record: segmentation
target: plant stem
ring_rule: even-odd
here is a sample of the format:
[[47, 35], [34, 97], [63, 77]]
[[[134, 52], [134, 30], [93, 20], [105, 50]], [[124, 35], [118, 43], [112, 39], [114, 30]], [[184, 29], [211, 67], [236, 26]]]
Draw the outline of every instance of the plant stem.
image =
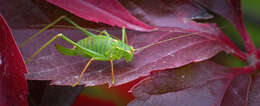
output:
[[255, 47], [246, 29], [244, 25], [243, 23], [242, 25], [242, 20], [237, 24], [235, 24], [236, 29], [237, 29], [240, 34], [240, 35], [242, 38], [244, 45], [245, 48], [248, 54], [251, 55], [254, 53], [255, 53]]
[[247, 57], [246, 54], [239, 49], [237, 47], [223, 32], [220, 36], [221, 42], [225, 43], [228, 47], [227, 49], [229, 49], [229, 52], [234, 55], [240, 59], [245, 62], [247, 61]]

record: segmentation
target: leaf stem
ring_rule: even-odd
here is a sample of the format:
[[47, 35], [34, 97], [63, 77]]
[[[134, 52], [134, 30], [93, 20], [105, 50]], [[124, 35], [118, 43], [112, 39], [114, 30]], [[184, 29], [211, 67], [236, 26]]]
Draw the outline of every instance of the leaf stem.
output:
[[225, 43], [228, 47], [227, 49], [230, 51], [227, 51], [234, 55], [240, 59], [245, 62], [247, 61], [247, 55], [239, 49], [237, 47], [223, 32], [221, 35], [221, 42]]
[[240, 35], [242, 38], [244, 45], [245, 48], [248, 54], [251, 55], [254, 53], [255, 53], [256, 50], [254, 45], [245, 27], [243, 23], [242, 25], [242, 20], [237, 24], [235, 24], [235, 26], [240, 34]]

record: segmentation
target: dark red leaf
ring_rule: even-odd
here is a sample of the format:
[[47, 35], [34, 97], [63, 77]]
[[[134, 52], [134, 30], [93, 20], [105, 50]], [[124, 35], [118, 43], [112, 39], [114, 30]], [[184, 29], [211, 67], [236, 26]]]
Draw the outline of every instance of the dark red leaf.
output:
[[197, 0], [195, 1], [202, 5], [206, 7], [212, 11], [217, 13], [228, 19], [232, 24], [239, 24], [235, 22], [240, 22], [242, 17], [241, 16], [241, 0]]
[[[184, 1], [165, 3], [158, 1], [154, 3], [160, 4], [161, 8], [156, 11], [151, 11], [151, 14], [147, 14], [148, 17], [154, 17], [153, 21], [157, 23], [155, 26], [160, 27], [179, 27], [182, 29], [170, 28], [161, 28], [160, 31], [148, 33], [128, 33], [129, 37], [133, 41], [131, 45], [137, 48], [152, 43], [156, 42], [162, 39], [179, 36], [185, 33], [192, 33], [198, 31], [211, 31], [205, 35], [185, 37], [181, 39], [169, 41], [173, 44], [170, 47], [166, 44], [161, 44], [167, 47], [163, 48], [159, 45], [149, 48], [137, 53], [133, 62], [127, 64], [127, 63], [120, 61], [116, 62], [117, 84], [121, 84], [135, 79], [141, 76], [146, 76], [153, 70], [160, 70], [179, 67], [192, 62], [202, 61], [211, 57], [224, 48], [222, 47], [228, 48], [224, 45], [221, 45], [218, 41], [218, 30], [216, 33], [216, 27], [209, 24], [202, 24], [191, 21], [191, 19], [200, 17], [203, 18], [212, 17], [205, 10], [192, 2]], [[55, 84], [66, 85], [70, 85], [74, 82], [87, 61], [87, 60], [80, 57], [69, 57], [58, 54], [57, 52], [51, 53], [57, 50], [52, 46], [51, 48], [46, 48], [32, 63], [28, 64], [29, 69], [31, 73], [27, 78], [34, 80], [53, 80]], [[106, 82], [111, 80], [109, 64], [108, 62], [93, 62], [85, 78], [90, 82], [86, 82], [87, 85], [94, 85], [106, 83]], [[25, 48], [23, 48], [23, 53], [25, 57], [29, 56], [53, 35], [61, 32], [61, 30], [54, 30], [51, 34], [44, 32], [42, 36], [36, 39]], [[22, 42], [34, 33], [30, 30], [26, 29], [27, 30], [19, 30], [16, 32], [17, 42]], [[79, 35], [74, 31], [70, 31], [68, 29], [66, 35]], [[158, 22], [163, 19], [169, 20], [170, 24]], [[73, 36], [75, 41], [86, 36]], [[169, 7], [169, 5], [177, 5], [168, 11], [165, 7]], [[57, 69], [62, 71], [57, 72], [56, 68], [61, 68], [63, 65], [63, 69]], [[163, 12], [165, 15], [160, 15], [157, 17], [155, 16]], [[185, 12], [177, 11], [178, 10], [185, 10]], [[152, 7], [151, 3], [148, 7]], [[49, 34], [49, 38], [45, 36]], [[158, 52], [155, 56], [154, 52]], [[36, 60], [40, 58], [40, 62]], [[89, 72], [93, 69], [93, 73]], [[49, 61], [46, 61], [46, 56]], [[192, 13], [188, 10], [194, 11]], [[166, 15], [167, 14], [174, 14], [172, 15]], [[120, 35], [119, 33], [114, 35]], [[73, 60], [77, 59], [77, 61]]]
[[[135, 53], [133, 61], [127, 63], [123, 61], [116, 61], [114, 62], [116, 78], [116, 85], [123, 84], [143, 76], [149, 75], [150, 72], [154, 70], [162, 70], [170, 68], [174, 68], [182, 66], [188, 64], [192, 62], [196, 62], [205, 60], [213, 56], [220, 51], [224, 49], [223, 48], [216, 39], [213, 34], [213, 31], [208, 33], [204, 33], [196, 34], [177, 39], [172, 40], [164, 43], [158, 44]], [[27, 65], [30, 72], [27, 77], [28, 79], [33, 80], [52, 80], [54, 85], [70, 85], [74, 83], [77, 79], [77, 77], [88, 60], [82, 57], [74, 57], [66, 56], [62, 55], [55, 50], [54, 44], [48, 47]], [[185, 30], [177, 29], [174, 31], [159, 31], [148, 33], [144, 33], [129, 31], [127, 33], [130, 41], [130, 45], [132, 45], [136, 48], [142, 47], [149, 44], [164, 40], [181, 36], [184, 34], [193, 33], [193, 32]], [[90, 66], [83, 79], [81, 84], [85, 84], [88, 86], [92, 86], [102, 84], [111, 81], [111, 74], [109, 62], [94, 61]], [[35, 51], [54, 35], [61, 32], [70, 37], [72, 35], [78, 35], [71, 38], [75, 41], [81, 39], [86, 36], [78, 31], [66, 30], [57, 30], [50, 30], [43, 32], [41, 36], [38, 37], [22, 49], [22, 52], [25, 57], [31, 56]], [[35, 31], [23, 29], [15, 30], [16, 39], [20, 42], [28, 38]], [[114, 35], [121, 36], [121, 30], [112, 30], [109, 32]], [[64, 44], [63, 40], [58, 40], [54, 43]]]
[[[1, 7], [0, 5], [0, 10], [3, 15], [11, 28], [32, 28], [45, 26], [45, 25], [50, 23], [59, 17], [65, 15], [73, 19], [74, 20], [80, 21], [79, 25], [90, 28], [96, 28], [102, 26], [103, 28], [104, 24], [98, 24], [94, 22], [87, 21], [76, 16], [56, 6], [51, 4], [44, 0], [25, 0], [27, 1], [15, 0], [9, 1], [7, 2], [2, 0], [1, 2], [0, 0]], [[61, 22], [57, 24], [60, 24], [65, 25], [68, 23], [63, 21]]]
[[154, 30], [154, 28], [138, 20], [129, 13], [117, 0], [72, 0], [74, 1], [68, 0], [47, 0], [47, 1], [60, 7], [78, 16], [87, 20], [93, 21], [99, 23], [97, 22], [102, 22], [113, 26], [117, 26], [124, 27], [136, 30], [143, 31], [150, 31]]
[[248, 103], [248, 97], [249, 89], [251, 85], [251, 76], [247, 74], [242, 74], [240, 75], [236, 77], [235, 77], [225, 94], [224, 98], [222, 100], [221, 106], [246, 106]]
[[83, 88], [83, 86], [76, 87], [62, 86], [55, 86], [49, 85], [50, 81], [28, 81], [29, 89], [29, 93], [28, 97], [29, 101], [29, 105], [32, 106], [68, 106], [74, 103], [74, 102], [79, 94]]
[[260, 104], [259, 97], [260, 99], [260, 88], [259, 90], [260, 86], [260, 82], [259, 84], [260, 80], [260, 73], [257, 73], [253, 78], [252, 83], [251, 81], [251, 85], [249, 91], [250, 91], [248, 95], [248, 106], [259, 106]]
[[[189, 30], [203, 31], [207, 31], [209, 29], [207, 28], [208, 22], [207, 24], [199, 23], [194, 22], [193, 20], [205, 20], [215, 17], [209, 13], [200, 5], [196, 2], [189, 0], [169, 0], [165, 1], [161, 0], [153, 0], [153, 2], [150, 2], [150, 0], [122, 0], [121, 3], [135, 16], [139, 19], [153, 26], [155, 26], [159, 28], [160, 29], [171, 30], [170, 28], [172, 27], [176, 27]], [[224, 43], [227, 47], [228, 48], [226, 52], [233, 54], [243, 60], [247, 60], [245, 54], [238, 49], [237, 48], [229, 38], [223, 33], [217, 33], [218, 37], [222, 43]], [[213, 5], [217, 7], [222, 4], [211, 4]], [[212, 0], [210, 1], [210, 3], [213, 2]]]
[[[214, 11], [224, 9], [220, 15], [227, 16], [230, 21], [235, 24], [244, 37], [245, 41], [249, 41], [242, 23], [240, 7], [240, 2], [233, 0], [210, 0], [206, 2], [202, 0], [196, 0], [197, 2], [186, 0], [167, 1], [155, 0], [152, 2], [149, 0], [120, 0], [121, 4], [116, 1], [112, 1], [110, 6], [101, 6], [109, 4], [107, 1], [98, 3], [96, 8], [88, 7], [95, 3], [93, 1], [82, 0], [85, 4], [77, 4], [77, 6], [82, 5], [95, 11], [99, 9], [103, 10], [102, 12], [84, 11], [82, 12], [91, 12], [91, 17], [97, 13], [99, 18], [94, 18], [95, 22], [100, 21], [104, 22], [112, 16], [115, 16], [117, 20], [109, 20], [107, 24], [122, 26], [125, 24], [136, 30], [137, 28], [145, 30], [151, 30], [151, 27], [143, 23], [144, 22], [160, 30], [148, 33], [134, 32], [127, 32], [128, 36], [130, 40], [130, 44], [137, 48], [169, 38], [181, 36], [186, 33], [193, 33], [199, 31], [205, 32], [173, 40], [147, 48], [136, 53], [132, 62], [128, 63], [122, 61], [115, 61], [116, 85], [123, 84], [143, 76], [149, 75], [151, 71], [158, 70], [162, 70], [170, 68], [176, 68], [191, 63], [205, 60], [213, 56], [221, 50], [225, 50], [232, 53], [232, 50], [243, 59], [246, 60], [244, 54], [239, 51], [235, 50], [229, 39], [222, 39], [223, 34], [215, 30], [218, 28], [207, 23], [196, 23], [191, 19], [209, 19], [214, 17], [199, 5], [200, 4]], [[165, 78], [160, 77], [159, 83], [157, 87], [152, 93], [152, 98], [157, 98], [149, 101], [155, 101], [162, 100], [161, 97], [166, 100], [173, 95], [177, 97], [176, 102], [185, 104], [187, 100], [191, 101], [186, 103], [197, 103], [201, 106], [203, 102], [207, 105], [227, 105], [239, 98], [244, 98], [236, 105], [243, 105], [246, 101], [245, 93], [248, 91], [241, 85], [249, 86], [249, 81], [248, 76], [238, 76], [232, 83], [231, 81], [234, 76], [227, 68], [212, 63], [204, 62], [190, 66], [192, 70], [188, 73], [176, 71], [167, 71], [157, 72], [147, 79], [160, 76], [166, 76]], [[33, 80], [52, 80], [52, 84], [57, 85], [70, 85], [76, 81], [80, 72], [88, 60], [82, 57], [74, 57], [64, 56], [55, 51], [53, 44], [38, 55], [32, 62], [27, 65], [30, 72], [27, 77]], [[59, 8], [53, 8], [50, 4], [37, 1], [15, 1], [6, 2], [0, 1], [0, 4], [5, 4], [0, 6], [0, 10], [6, 14], [13, 26], [27, 26], [23, 29], [16, 29], [14, 34], [19, 44], [40, 29], [27, 29], [28, 25], [34, 24], [45, 24], [64, 14], [56, 11]], [[96, 61], [92, 64], [85, 74], [81, 84], [85, 84], [88, 86], [103, 84], [111, 81], [110, 67], [109, 62]], [[54, 35], [61, 32], [76, 41], [85, 37], [78, 31], [67, 29], [53, 29], [45, 32], [28, 44], [22, 51], [24, 56], [28, 57]], [[254, 84], [250, 89], [255, 92], [250, 93], [250, 103], [257, 104], [258, 92], [257, 87], [257, 83], [252, 83]], [[119, 30], [110, 30], [110, 33], [119, 36], [121, 35]], [[178, 85], [170, 85], [166, 82], [170, 78]], [[70, 47], [61, 40], [57, 40], [57, 43]], [[89, 14], [83, 14], [79, 13], [81, 17], [85, 16], [90, 19]], [[60, 4], [68, 5], [68, 2], [56, 2]], [[250, 39], [248, 45], [248, 52], [252, 51], [250, 47]], [[164, 86], [174, 88], [167, 89], [163, 89]], [[77, 8], [62, 7], [73, 10]], [[238, 92], [238, 97], [233, 93], [236, 91]], [[118, 9], [120, 13], [112, 12]], [[257, 61], [258, 67], [260, 67], [260, 62]], [[109, 15], [103, 13], [115, 13]], [[223, 100], [227, 98], [231, 102]], [[131, 14], [124, 9], [127, 8]], [[78, 22], [76, 17], [77, 23], [83, 24], [82, 22]], [[140, 92], [138, 97], [144, 93]], [[183, 79], [181, 75], [186, 75]], [[197, 98], [201, 96], [203, 100]], [[167, 75], [165, 73], [174, 73]], [[227, 89], [229, 83], [231, 86]], [[204, 94], [208, 97], [202, 97]], [[213, 7], [206, 6], [209, 4]], [[210, 91], [205, 90], [210, 88]], [[125, 8], [120, 5], [123, 4]], [[149, 84], [143, 86], [150, 86]], [[53, 2], [54, 0], [48, 0]], [[137, 17], [140, 21], [134, 17]], [[162, 80], [166, 80], [164, 83]]]
[[24, 75], [27, 71], [20, 52], [15, 42], [12, 34], [7, 24], [1, 14], [0, 15], [0, 43], [1, 41], [0, 48], [0, 105], [3, 106], [26, 106], [28, 105], [27, 100], [27, 96], [26, 96], [28, 92], [27, 83], [25, 79]]
[[142, 81], [137, 85], [133, 87], [131, 91], [136, 98], [136, 99], [131, 102], [128, 106], [167, 106], [171, 105], [178, 106], [216, 106], [220, 105], [226, 91], [232, 80], [236, 76], [232, 72], [232, 70], [226, 67], [210, 62], [201, 62], [199, 63], [193, 64], [186, 66], [182, 68], [164, 71], [155, 72], [150, 76]]
[[[40, 105], [43, 106], [68, 106], [72, 105], [80, 93], [83, 88], [83, 86], [74, 87], [62, 86], [50, 86], [50, 84], [47, 88], [46, 90], [45, 88], [44, 94], [42, 98], [41, 103]], [[40, 104], [35, 104], [38, 105]]]
[[49, 85], [49, 82], [51, 81], [28, 81], [28, 85], [29, 91], [28, 99], [29, 105], [36, 106], [34, 105], [38, 105], [40, 104], [43, 97], [44, 93], [46, 90], [46, 89]]
[[35, 4], [31, 1], [27, 0], [26, 1], [16, 0], [9, 1], [7, 2], [2, 0], [1, 2], [0, 0], [1, 7], [0, 5], [0, 10], [3, 15], [6, 19], [8, 23], [11, 28], [14, 27], [27, 27], [30, 25], [41, 24], [45, 24], [51, 21], [48, 18], [40, 8]]
[[206, 7], [212, 11], [217, 13], [224, 17], [232, 23], [240, 34], [242, 38], [246, 49], [249, 54], [251, 54], [255, 52], [255, 48], [253, 43], [243, 23], [241, 9], [241, 0], [195, 0], [199, 3]]
[[190, 29], [194, 30], [194, 29], [198, 30], [198, 28], [203, 27], [203, 24], [195, 23], [191, 20], [194, 19], [209, 19], [213, 17], [212, 15], [195, 3], [189, 0], [153, 0], [153, 3], [149, 0], [121, 0], [121, 3], [128, 9], [131, 14], [135, 16], [139, 19], [153, 26], [160, 27], [158, 28], [165, 27], [177, 27], [185, 29]]

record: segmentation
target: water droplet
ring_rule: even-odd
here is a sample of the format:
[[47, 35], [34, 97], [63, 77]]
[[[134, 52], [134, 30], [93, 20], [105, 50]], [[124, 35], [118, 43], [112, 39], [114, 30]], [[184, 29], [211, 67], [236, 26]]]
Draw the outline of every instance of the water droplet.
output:
[[55, 82], [55, 84], [59, 84], [58, 85], [62, 83], [60, 81], [56, 81], [58, 82]]
[[21, 94], [20, 93], [19, 98], [22, 98], [20, 99], [24, 100], [24, 96]]
[[102, 72], [102, 69], [98, 69], [100, 70], [96, 70], [95, 72], [100, 73]]
[[185, 75], [182, 75], [181, 78], [185, 78]]
[[94, 86], [95, 85], [92, 81], [88, 81], [87, 85], [90, 86]]
[[0, 53], [0, 66], [2, 64], [2, 60], [1, 55]]

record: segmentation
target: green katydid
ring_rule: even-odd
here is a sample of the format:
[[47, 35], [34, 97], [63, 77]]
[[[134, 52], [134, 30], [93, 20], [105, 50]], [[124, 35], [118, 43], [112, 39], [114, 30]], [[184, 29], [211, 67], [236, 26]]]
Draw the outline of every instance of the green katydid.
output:
[[127, 42], [127, 38], [124, 26], [122, 29], [122, 40], [119, 40], [112, 38], [110, 34], [104, 30], [105, 31], [99, 32], [101, 36], [97, 36], [78, 25], [66, 16], [61, 16], [61, 17], [57, 19], [50, 24], [48, 25], [24, 42], [22, 43], [20, 47], [22, 47], [31, 40], [40, 34], [40, 33], [49, 28], [63, 19], [67, 21], [73, 25], [76, 28], [80, 30], [88, 36], [88, 37], [78, 41], [77, 43], [71, 40], [61, 33], [56, 35], [52, 38], [39, 49], [35, 52], [27, 59], [26, 58], [26, 63], [30, 62], [31, 60], [45, 48], [55, 40], [55, 39], [60, 38], [68, 42], [74, 46], [72, 49], [66, 48], [62, 46], [56, 44], [56, 49], [62, 54], [70, 56], [75, 56], [79, 55], [84, 57], [86, 58], [90, 58], [89, 62], [86, 65], [82, 71], [77, 81], [72, 85], [73, 87], [79, 84], [80, 81], [91, 62], [95, 60], [104, 61], [110, 61], [111, 67], [112, 81], [112, 85], [114, 85], [115, 81], [114, 74], [113, 61], [115, 60], [119, 60], [123, 57], [126, 62], [128, 62], [132, 61], [135, 51], [142, 49], [161, 43], [180, 38], [196, 34], [197, 33], [192, 33], [177, 37], [165, 40], [155, 43], [148, 45], [138, 49], [134, 49], [133, 46], [128, 45]]

